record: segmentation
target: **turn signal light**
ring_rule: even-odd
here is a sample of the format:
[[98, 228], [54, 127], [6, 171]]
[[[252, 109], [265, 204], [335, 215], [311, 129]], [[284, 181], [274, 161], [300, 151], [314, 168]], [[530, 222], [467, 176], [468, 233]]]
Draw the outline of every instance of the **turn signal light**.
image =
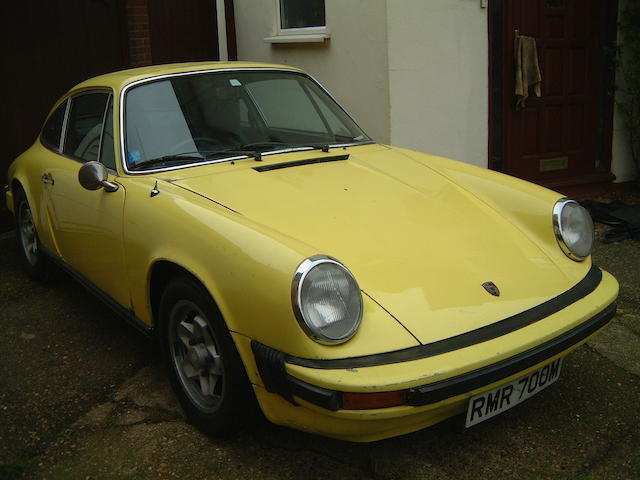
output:
[[342, 392], [342, 408], [349, 410], [359, 410], [384, 408], [402, 405], [406, 404], [407, 394], [407, 390], [402, 390], [398, 391], [378, 392], [369, 392], [365, 393], [359, 392]]

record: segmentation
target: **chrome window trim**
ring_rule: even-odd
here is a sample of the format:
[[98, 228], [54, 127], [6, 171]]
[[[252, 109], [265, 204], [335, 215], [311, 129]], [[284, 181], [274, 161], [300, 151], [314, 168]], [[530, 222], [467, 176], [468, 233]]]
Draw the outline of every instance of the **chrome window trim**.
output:
[[567, 204], [573, 203], [583, 208], [579, 203], [574, 200], [564, 197], [557, 201], [553, 207], [552, 218], [554, 233], [557, 241], [560, 247], [567, 257], [575, 261], [580, 262], [586, 259], [591, 254], [584, 256], [580, 256], [574, 253], [565, 243], [562, 233], [563, 228], [561, 215], [564, 208]]
[[107, 97], [105, 108], [103, 113], [101, 133], [100, 134], [100, 138], [98, 150], [98, 156], [97, 161], [102, 164], [101, 158], [102, 154], [102, 147], [104, 135], [106, 120], [108, 112], [110, 102], [113, 97], [113, 93], [109, 93]]
[[[244, 155], [237, 155], [220, 159], [208, 160], [180, 165], [152, 169], [141, 171], [133, 171], [127, 168], [125, 148], [125, 96], [130, 89], [144, 84], [176, 77], [211, 73], [228, 72], [284, 72], [297, 74], [307, 77], [319, 87], [354, 123], [367, 138], [361, 142], [355, 142], [343, 144], [331, 144], [328, 148], [342, 148], [376, 143], [374, 142], [346, 110], [315, 78], [305, 72], [295, 69], [267, 67], [238, 67], [234, 68], [216, 68], [164, 74], [148, 77], [134, 81], [124, 86], [121, 90], [119, 98], [118, 114], [119, 120], [119, 132], [120, 164], [124, 173], [131, 175], [142, 175], [175, 170], [251, 158]], [[293, 147], [284, 149], [265, 152], [260, 155], [264, 156], [299, 151], [315, 150], [311, 147]]]
[[65, 99], [66, 104], [65, 111], [59, 144], [58, 151], [57, 153], [62, 154], [64, 147], [64, 143], [66, 135], [68, 118], [69, 118], [71, 102], [72, 99], [71, 96]]
[[[298, 267], [293, 277], [291, 291], [291, 298], [294, 315], [300, 326], [305, 333], [316, 342], [325, 345], [336, 345], [344, 343], [352, 338], [357, 332], [362, 322], [363, 306], [362, 293], [355, 277], [343, 264], [333, 257], [326, 255], [318, 254], [305, 259]], [[321, 263], [330, 263], [335, 265], [347, 272], [353, 279], [360, 294], [359, 298], [360, 302], [360, 315], [348, 335], [341, 339], [334, 340], [319, 336], [311, 329], [305, 320], [301, 307], [301, 288], [306, 277], [313, 268]]]

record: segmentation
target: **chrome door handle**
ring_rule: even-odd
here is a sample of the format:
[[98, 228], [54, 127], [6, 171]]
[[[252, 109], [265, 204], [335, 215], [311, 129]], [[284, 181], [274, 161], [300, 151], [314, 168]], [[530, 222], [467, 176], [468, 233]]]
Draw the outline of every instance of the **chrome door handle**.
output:
[[41, 178], [42, 182], [45, 184], [49, 184], [53, 185], [54, 183], [54, 181], [50, 174], [45, 173]]

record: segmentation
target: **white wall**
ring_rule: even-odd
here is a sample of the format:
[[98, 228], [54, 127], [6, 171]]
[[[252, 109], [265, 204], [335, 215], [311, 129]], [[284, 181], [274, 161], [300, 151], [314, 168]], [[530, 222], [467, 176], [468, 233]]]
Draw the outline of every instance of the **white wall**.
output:
[[452, 158], [483, 167], [487, 167], [488, 149], [488, 43], [487, 8], [481, 8], [478, 0], [387, 0], [387, 25], [389, 70], [391, 144]]
[[238, 60], [278, 63], [301, 67], [323, 84], [369, 135], [379, 142], [389, 143], [389, 93], [387, 67], [386, 7], [386, 0], [326, 0], [326, 24], [331, 37], [323, 43], [306, 43], [272, 44], [263, 40], [275, 34], [276, 0], [235, 0], [235, 9], [238, 55]]

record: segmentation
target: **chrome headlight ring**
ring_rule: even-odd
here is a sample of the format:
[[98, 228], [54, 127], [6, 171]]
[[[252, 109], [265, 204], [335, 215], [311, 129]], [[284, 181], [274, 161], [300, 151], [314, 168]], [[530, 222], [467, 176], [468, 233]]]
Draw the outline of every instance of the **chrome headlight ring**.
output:
[[594, 244], [594, 232], [593, 223], [589, 212], [576, 201], [564, 198], [557, 201], [553, 209], [552, 217], [554, 232], [559, 245], [565, 254], [574, 261], [581, 261], [590, 255]]
[[317, 342], [326, 345], [334, 345], [344, 343], [354, 336], [360, 325], [362, 317], [363, 305], [361, 292], [355, 278], [347, 268], [336, 259], [325, 255], [315, 255], [303, 261], [299, 266], [292, 281], [291, 296], [293, 311], [298, 322], [307, 335]]

